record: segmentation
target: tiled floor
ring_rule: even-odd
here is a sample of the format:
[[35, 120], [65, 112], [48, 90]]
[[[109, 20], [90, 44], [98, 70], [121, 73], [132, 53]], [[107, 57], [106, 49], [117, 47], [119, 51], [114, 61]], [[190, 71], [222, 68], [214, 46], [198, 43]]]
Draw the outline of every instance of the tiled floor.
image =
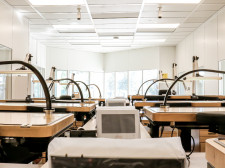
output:
[[194, 153], [189, 157], [191, 157], [190, 166], [189, 168], [207, 168], [207, 160], [205, 158], [205, 153]]

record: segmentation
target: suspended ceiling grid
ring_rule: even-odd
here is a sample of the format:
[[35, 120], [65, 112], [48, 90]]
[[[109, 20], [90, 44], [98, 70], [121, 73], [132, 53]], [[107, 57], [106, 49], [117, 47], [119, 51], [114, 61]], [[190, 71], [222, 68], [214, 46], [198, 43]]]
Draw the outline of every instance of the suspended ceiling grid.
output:
[[[103, 53], [147, 47], [154, 46], [174, 46], [192, 32], [225, 5], [225, 0], [203, 0], [198, 4], [150, 4], [145, 0], [81, 0], [81, 20], [77, 20], [77, 5], [63, 6], [58, 5], [52, 6], [33, 6], [29, 0], [4, 0], [9, 4], [13, 6], [16, 10], [30, 20], [30, 33], [31, 37], [39, 41], [43, 44], [47, 46], [66, 48], [72, 48], [80, 50]], [[151, 24], [179, 24], [180, 24], [178, 28], [159, 28], [155, 29], [151, 28], [146, 28], [146, 25]], [[73, 25], [73, 28], [59, 28], [60, 25]], [[162, 10], [162, 19], [158, 18], [158, 12], [160, 6]]]

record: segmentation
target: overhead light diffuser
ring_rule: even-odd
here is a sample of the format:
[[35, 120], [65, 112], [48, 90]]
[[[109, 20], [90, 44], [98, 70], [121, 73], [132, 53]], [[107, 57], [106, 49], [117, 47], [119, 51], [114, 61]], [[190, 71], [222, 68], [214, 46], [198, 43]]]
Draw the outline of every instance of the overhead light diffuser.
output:
[[84, 4], [84, 1], [82, 0], [29, 0], [32, 5], [79, 5]]
[[145, 3], [158, 4], [195, 4], [200, 3], [201, 0], [145, 0]]
[[165, 28], [169, 29], [167, 28], [169, 28], [173, 29], [171, 28], [176, 28], [181, 24], [177, 23], [175, 24], [140, 24], [139, 23], [138, 28], [149, 29]]
[[54, 25], [52, 26], [56, 29], [94, 29], [94, 26], [92, 25]]

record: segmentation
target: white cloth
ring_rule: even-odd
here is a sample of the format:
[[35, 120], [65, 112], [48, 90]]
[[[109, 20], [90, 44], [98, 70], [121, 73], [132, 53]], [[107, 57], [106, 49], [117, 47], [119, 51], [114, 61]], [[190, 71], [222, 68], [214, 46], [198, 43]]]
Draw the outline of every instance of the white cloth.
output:
[[5, 163], [0, 163], [0, 168], [39, 168], [43, 165], [39, 165], [25, 164], [19, 164]]
[[85, 157], [89, 157], [112, 158], [134, 158], [149, 159], [147, 158], [156, 159], [185, 159], [185, 167], [187, 167], [186, 157], [185, 152], [181, 144], [180, 138], [160, 138], [138, 139], [117, 139], [95, 138], [55, 138], [49, 145], [48, 149], [49, 165], [51, 165], [50, 156], [65, 156], [66, 154], [70, 157], [79, 157], [82, 155]]

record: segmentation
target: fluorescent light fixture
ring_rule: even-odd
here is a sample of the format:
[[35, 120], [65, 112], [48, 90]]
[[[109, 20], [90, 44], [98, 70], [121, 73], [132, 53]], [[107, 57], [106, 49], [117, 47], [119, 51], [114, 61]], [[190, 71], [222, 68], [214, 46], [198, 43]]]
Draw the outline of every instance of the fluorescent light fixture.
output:
[[92, 25], [54, 25], [52, 26], [56, 29], [94, 29], [94, 26]]
[[32, 5], [79, 5], [84, 4], [84, 1], [82, 0], [29, 0]]
[[107, 43], [102, 43], [101, 46], [106, 47], [111, 47], [111, 46], [115, 47], [120, 46], [118, 47], [123, 46], [129, 47], [131, 45], [127, 43], [109, 43], [105, 44]]
[[[100, 33], [124, 33], [125, 31], [125, 33], [129, 32], [134, 33], [135, 30], [133, 29], [97, 29], [97, 32]], [[114, 36], [116, 36], [115, 34]]]
[[200, 3], [201, 0], [145, 0], [145, 3], [158, 4], [195, 4]]
[[181, 24], [177, 23], [175, 24], [140, 24], [139, 23], [138, 28], [149, 29], [165, 28], [169, 29], [167, 28], [175, 29], [176, 28]]
[[99, 43], [99, 40], [87, 40], [89, 39], [85, 40], [86, 39], [82, 40], [84, 39], [80, 40], [68, 40], [70, 44], [71, 43]]

